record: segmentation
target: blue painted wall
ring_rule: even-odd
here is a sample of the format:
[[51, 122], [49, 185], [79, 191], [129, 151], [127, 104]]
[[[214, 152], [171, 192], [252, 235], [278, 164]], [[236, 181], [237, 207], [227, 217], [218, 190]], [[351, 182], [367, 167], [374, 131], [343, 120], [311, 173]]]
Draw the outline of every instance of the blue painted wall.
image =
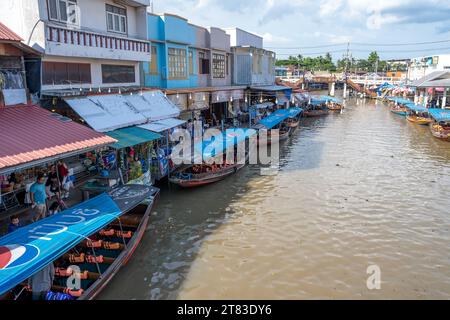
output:
[[[159, 16], [148, 14], [148, 28], [149, 40], [158, 40], [152, 42], [152, 46], [157, 46], [157, 56], [158, 74], [151, 74], [149, 68], [151, 63], [147, 62], [143, 63], [144, 77], [144, 85], [147, 87], [166, 89], [189, 88], [194, 88], [198, 87], [198, 56], [196, 50], [188, 46], [195, 43], [195, 31], [193, 27], [188, 24], [186, 20], [170, 15]], [[185, 79], [168, 79], [168, 48], [176, 48], [186, 50], [187, 68], [187, 74]], [[193, 51], [193, 74], [189, 69], [189, 50]], [[163, 41], [161, 43], [156, 41]]]

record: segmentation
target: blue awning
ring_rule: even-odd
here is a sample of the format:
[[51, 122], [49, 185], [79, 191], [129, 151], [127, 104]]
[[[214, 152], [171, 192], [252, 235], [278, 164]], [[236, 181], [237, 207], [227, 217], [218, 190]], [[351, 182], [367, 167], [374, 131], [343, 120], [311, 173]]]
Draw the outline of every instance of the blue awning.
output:
[[409, 104], [413, 102], [411, 100], [398, 97], [387, 97], [387, 99], [393, 102], [395, 102], [399, 104]]
[[323, 95], [318, 98], [321, 100], [325, 100], [326, 102], [330, 102], [339, 103], [342, 101], [334, 97]]
[[259, 124], [263, 126], [268, 129], [271, 129], [279, 124], [283, 121], [290, 117], [290, 113], [288, 109], [278, 109], [267, 117], [259, 121]]
[[328, 103], [327, 102], [327, 100], [325, 99], [320, 98], [316, 97], [312, 97], [314, 98], [311, 98], [309, 105], [310, 104], [314, 106], [318, 106], [324, 104]]
[[428, 109], [428, 111], [432, 118], [439, 122], [442, 121], [450, 121], [450, 110], [442, 109]]
[[211, 158], [215, 157], [226, 152], [226, 151], [243, 142], [248, 138], [256, 134], [256, 130], [252, 129], [244, 128], [235, 128], [233, 129], [228, 129], [223, 133], [211, 137], [211, 139], [200, 142], [195, 145], [195, 151], [197, 154], [201, 154], [204, 161]]
[[115, 130], [114, 131], [106, 132], [107, 135], [119, 141], [111, 145], [114, 149], [120, 149], [135, 146], [144, 143], [153, 141], [162, 138], [160, 134], [138, 127], [130, 127]]
[[303, 113], [303, 109], [296, 107], [292, 107], [286, 110], [290, 111], [289, 112], [289, 118], [294, 118], [298, 116], [302, 111]]
[[14, 232], [0, 238], [0, 295], [6, 292], [32, 276], [73, 248], [83, 240], [99, 231], [125, 213], [152, 196], [156, 194], [158, 189], [151, 187], [136, 185], [127, 185], [114, 190], [109, 194], [103, 194], [60, 213], [21, 228]]

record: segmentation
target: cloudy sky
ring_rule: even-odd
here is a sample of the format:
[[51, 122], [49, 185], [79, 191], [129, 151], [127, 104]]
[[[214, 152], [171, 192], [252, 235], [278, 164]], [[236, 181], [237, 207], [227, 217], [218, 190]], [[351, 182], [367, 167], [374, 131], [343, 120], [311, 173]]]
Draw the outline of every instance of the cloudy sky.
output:
[[[334, 58], [341, 58], [346, 48], [346, 43], [350, 41], [350, 48], [354, 57], [366, 57], [371, 49], [376, 49], [383, 59], [405, 58], [442, 53], [450, 53], [450, 0], [285, 0], [154, 0], [155, 13], [169, 12], [188, 18], [192, 23], [204, 26], [231, 27], [236, 26], [263, 36], [265, 46], [277, 52], [279, 58], [292, 54], [315, 55], [330, 51]], [[436, 44], [392, 46], [374, 46], [365, 44], [419, 43], [441, 41]]]

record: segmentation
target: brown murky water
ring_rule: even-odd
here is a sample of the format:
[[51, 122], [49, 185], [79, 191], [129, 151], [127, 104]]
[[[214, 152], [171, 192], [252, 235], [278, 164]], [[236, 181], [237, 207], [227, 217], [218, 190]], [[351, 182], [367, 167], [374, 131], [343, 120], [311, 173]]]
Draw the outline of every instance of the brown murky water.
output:
[[[127, 267], [122, 270], [101, 295], [102, 299], [364, 299], [450, 299], [450, 144], [433, 138], [426, 127], [416, 126], [393, 114], [380, 102], [350, 100], [344, 113], [316, 119], [304, 119], [295, 136], [281, 147], [281, 170], [277, 176], [261, 176], [259, 168], [250, 165], [235, 176], [211, 186], [194, 190], [164, 189], [145, 238]], [[367, 267], [377, 265], [381, 270], [381, 290], [367, 289]]]

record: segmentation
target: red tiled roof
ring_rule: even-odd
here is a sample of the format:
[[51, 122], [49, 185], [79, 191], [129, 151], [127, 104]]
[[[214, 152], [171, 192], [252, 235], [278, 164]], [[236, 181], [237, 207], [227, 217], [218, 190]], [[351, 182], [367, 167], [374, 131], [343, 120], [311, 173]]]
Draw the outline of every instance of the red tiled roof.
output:
[[110, 137], [75, 122], [65, 122], [61, 120], [52, 113], [44, 109], [37, 106], [23, 105], [0, 108], [0, 169], [10, 167], [75, 151], [93, 148], [117, 142], [116, 140]]
[[0, 21], [0, 40], [13, 41], [21, 42], [23, 39], [2, 23]]

